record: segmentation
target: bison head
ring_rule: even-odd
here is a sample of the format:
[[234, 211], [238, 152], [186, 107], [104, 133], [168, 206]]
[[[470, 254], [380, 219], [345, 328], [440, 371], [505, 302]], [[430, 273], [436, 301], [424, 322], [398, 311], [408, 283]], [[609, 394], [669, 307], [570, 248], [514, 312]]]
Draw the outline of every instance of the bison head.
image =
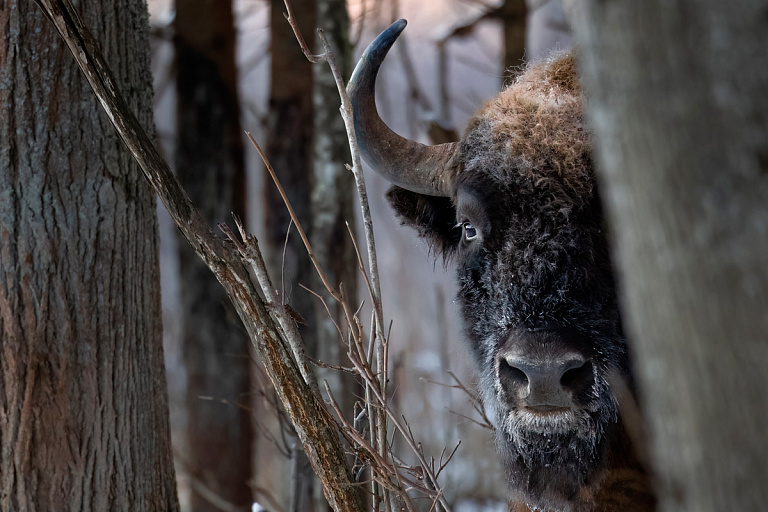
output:
[[[631, 390], [631, 377], [591, 158], [590, 138], [583, 125], [582, 96], [572, 53], [562, 53], [527, 68], [508, 88], [490, 101], [472, 118], [460, 142], [429, 147], [403, 138], [391, 131], [378, 117], [374, 97], [375, 78], [382, 60], [406, 24], [401, 19], [376, 38], [364, 54], [348, 86], [354, 109], [354, 121], [361, 152], [374, 169], [395, 184], [387, 196], [403, 222], [416, 228], [442, 254], [456, 262], [460, 288], [458, 297], [484, 403], [496, 427], [497, 443], [514, 500], [542, 510], [592, 510], [601, 492], [611, 487], [613, 495], [647, 489], [645, 477], [631, 453], [619, 415], [617, 387]], [[638, 508], [636, 499], [627, 499], [636, 505], [622, 510], [648, 510], [648, 499]]]

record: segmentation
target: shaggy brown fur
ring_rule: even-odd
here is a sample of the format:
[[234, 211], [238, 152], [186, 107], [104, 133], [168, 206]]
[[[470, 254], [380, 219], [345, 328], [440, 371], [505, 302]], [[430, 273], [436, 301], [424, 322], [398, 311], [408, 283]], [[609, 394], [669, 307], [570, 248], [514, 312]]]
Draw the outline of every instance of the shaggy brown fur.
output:
[[492, 146], [485, 149], [507, 155], [514, 155], [517, 165], [512, 169], [531, 181], [539, 189], [553, 193], [562, 201], [580, 207], [591, 198], [593, 183], [591, 148], [588, 135], [583, 126], [581, 87], [577, 77], [575, 59], [572, 52], [558, 54], [528, 67], [511, 85], [490, 101], [470, 120], [466, 132], [471, 132], [485, 126], [490, 135], [483, 141]]

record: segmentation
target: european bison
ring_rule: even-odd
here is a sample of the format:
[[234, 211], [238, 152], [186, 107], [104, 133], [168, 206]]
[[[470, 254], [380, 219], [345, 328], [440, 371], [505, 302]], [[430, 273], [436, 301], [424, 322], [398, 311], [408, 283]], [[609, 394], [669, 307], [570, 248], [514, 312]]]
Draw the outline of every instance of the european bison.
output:
[[496, 428], [497, 445], [510, 488], [510, 510], [605, 511], [645, 511], [655, 509], [648, 476], [639, 463], [619, 413], [619, 395], [633, 387], [591, 155], [590, 137], [583, 124], [582, 95], [573, 55], [568, 51], [531, 65], [510, 85], [472, 118], [460, 142], [429, 147], [396, 135], [379, 119], [375, 103], [375, 81], [381, 62], [407, 23], [399, 19], [373, 41], [360, 60], [348, 87], [353, 102], [355, 127], [362, 154], [370, 165], [395, 185], [388, 193], [388, 199], [404, 223], [414, 227], [434, 248], [456, 263], [460, 289], [458, 295], [470, 350], [475, 362], [483, 401]]

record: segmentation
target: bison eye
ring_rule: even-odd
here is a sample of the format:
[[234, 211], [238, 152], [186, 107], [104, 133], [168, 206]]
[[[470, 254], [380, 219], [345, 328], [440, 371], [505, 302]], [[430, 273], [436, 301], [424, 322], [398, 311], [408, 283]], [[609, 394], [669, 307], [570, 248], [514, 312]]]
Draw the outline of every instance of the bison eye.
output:
[[462, 225], [465, 239], [469, 241], [474, 240], [478, 235], [477, 231], [474, 227], [470, 222], [464, 222]]

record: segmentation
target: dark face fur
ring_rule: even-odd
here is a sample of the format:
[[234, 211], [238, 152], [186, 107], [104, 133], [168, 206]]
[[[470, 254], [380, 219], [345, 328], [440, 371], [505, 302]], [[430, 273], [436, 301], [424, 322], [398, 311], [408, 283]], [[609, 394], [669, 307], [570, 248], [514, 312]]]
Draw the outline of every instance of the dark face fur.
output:
[[[573, 498], [599, 467], [607, 431], [615, 426], [618, 418], [617, 404], [607, 380], [611, 374], [628, 374], [624, 339], [621, 335], [612, 276], [603, 232], [599, 201], [593, 196], [575, 204], [553, 187], [542, 189], [535, 181], [515, 170], [519, 165], [515, 157], [501, 159], [485, 145], [484, 127], [481, 123], [462, 145], [464, 169], [457, 183], [456, 219], [463, 227], [455, 247], [460, 301], [468, 340], [476, 362], [484, 401], [497, 428], [497, 443], [512, 487], [525, 489], [534, 503], [555, 503]], [[533, 401], [529, 389], [537, 378], [526, 366], [510, 364], [508, 359], [541, 366], [563, 361], [565, 372], [547, 378], [559, 380], [542, 400]]]

